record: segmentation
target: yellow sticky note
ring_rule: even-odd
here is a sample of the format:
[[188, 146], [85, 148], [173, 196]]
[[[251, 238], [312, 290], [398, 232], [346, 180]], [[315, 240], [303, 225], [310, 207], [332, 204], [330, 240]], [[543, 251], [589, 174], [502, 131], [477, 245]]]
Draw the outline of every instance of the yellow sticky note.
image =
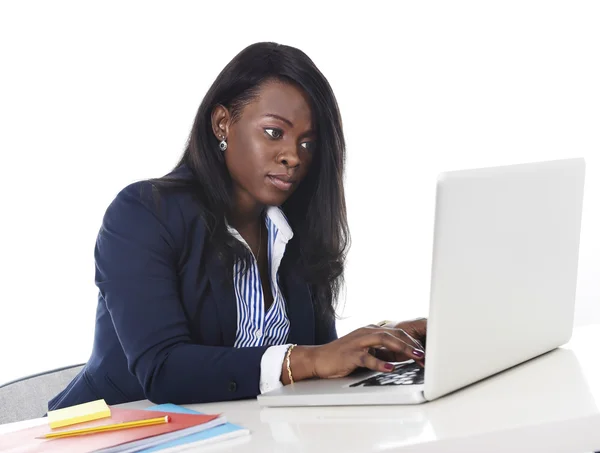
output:
[[51, 411], [49, 411], [47, 415], [49, 426], [53, 429], [99, 419], [110, 417], [111, 413], [110, 409], [104, 400], [99, 400]]

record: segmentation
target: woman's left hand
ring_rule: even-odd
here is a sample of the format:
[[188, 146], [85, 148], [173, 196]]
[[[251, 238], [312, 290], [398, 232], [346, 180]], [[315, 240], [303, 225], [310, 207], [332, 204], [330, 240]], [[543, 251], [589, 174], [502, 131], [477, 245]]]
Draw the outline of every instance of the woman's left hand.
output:
[[[386, 328], [402, 330], [406, 336], [406, 338], [414, 344], [416, 348], [421, 350], [426, 351], [427, 318], [418, 318], [413, 320], [396, 323], [390, 323], [383, 326]], [[386, 349], [377, 349], [370, 352], [379, 359], [394, 362], [400, 362], [412, 359], [412, 357], [407, 357], [401, 354], [390, 351]], [[425, 357], [421, 360], [415, 360], [419, 365], [424, 366]]]

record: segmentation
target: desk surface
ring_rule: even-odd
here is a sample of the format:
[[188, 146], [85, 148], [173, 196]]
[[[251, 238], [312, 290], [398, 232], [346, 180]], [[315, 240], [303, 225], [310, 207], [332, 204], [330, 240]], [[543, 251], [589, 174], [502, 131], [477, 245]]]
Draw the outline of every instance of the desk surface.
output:
[[[578, 327], [568, 345], [435, 401], [416, 406], [289, 408], [260, 408], [255, 400], [186, 406], [205, 413], [224, 413], [228, 420], [251, 429], [251, 436], [208, 448], [201, 451], [272, 452], [302, 452], [341, 451], [345, 453], [362, 452], [483, 452], [588, 452], [600, 449], [600, 325]], [[40, 423], [40, 419], [0, 426], [0, 433]], [[143, 409], [152, 404], [147, 401], [138, 401], [123, 406]]]

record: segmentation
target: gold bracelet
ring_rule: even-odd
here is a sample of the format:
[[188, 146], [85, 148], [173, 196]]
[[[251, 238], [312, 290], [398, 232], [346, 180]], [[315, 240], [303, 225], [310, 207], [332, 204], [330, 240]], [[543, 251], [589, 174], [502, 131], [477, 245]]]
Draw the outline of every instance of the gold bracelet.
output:
[[294, 381], [291, 368], [291, 363], [290, 358], [292, 350], [298, 345], [294, 344], [293, 344], [288, 348], [286, 356], [286, 362], [289, 379], [291, 384], [294, 384]]

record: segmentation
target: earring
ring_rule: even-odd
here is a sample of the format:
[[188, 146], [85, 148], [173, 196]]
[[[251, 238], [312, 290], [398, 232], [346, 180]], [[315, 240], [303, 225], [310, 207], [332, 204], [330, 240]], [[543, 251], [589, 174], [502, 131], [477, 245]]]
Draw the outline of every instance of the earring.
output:
[[222, 152], [225, 152], [227, 149], [228, 145], [224, 137], [222, 137], [222, 141], [219, 143], [219, 147]]

